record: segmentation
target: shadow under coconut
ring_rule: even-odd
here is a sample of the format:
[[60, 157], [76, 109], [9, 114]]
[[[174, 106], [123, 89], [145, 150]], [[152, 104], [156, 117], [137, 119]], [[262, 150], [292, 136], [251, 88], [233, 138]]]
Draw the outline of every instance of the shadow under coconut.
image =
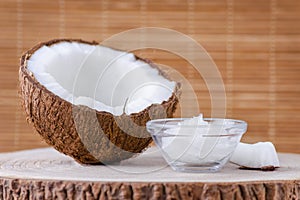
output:
[[144, 173], [148, 173], [160, 170], [169, 166], [163, 158], [157, 147], [154, 146], [149, 148], [144, 152], [142, 153], [143, 155], [142, 156], [138, 156], [139, 154], [134, 155], [132, 158], [115, 163], [113, 163], [106, 166], [114, 170], [126, 173], [139, 174]]

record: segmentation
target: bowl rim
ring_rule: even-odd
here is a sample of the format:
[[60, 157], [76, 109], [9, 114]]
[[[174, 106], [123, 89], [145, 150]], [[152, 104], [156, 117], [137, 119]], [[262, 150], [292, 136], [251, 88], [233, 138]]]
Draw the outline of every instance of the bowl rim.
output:
[[[242, 120], [241, 120], [226, 118], [203, 118], [204, 121], [214, 121], [212, 120], [219, 121], [232, 121], [236, 124], [232, 124], [230, 128], [240, 128], [244, 130], [244, 132], [242, 133], [235, 133], [217, 134], [203, 134], [203, 136], [210, 137], [230, 136], [239, 135], [243, 135], [247, 130], [248, 123]], [[158, 132], [154, 133], [148, 130], [152, 127], [160, 129], [165, 128], [175, 128], [179, 125], [162, 123], [160, 122], [164, 122], [181, 121], [191, 119], [193, 118], [163, 118], [161, 119], [157, 119], [151, 120], [146, 123], [146, 126], [148, 131], [151, 135], [155, 135], [159, 134]], [[180, 127], [187, 128], [208, 128], [212, 125], [211, 124], [202, 124], [198, 125], [180, 125]], [[212, 126], [217, 127], [221, 128], [225, 126], [227, 124], [215, 124]], [[171, 134], [165, 134], [168, 135], [173, 135]]]

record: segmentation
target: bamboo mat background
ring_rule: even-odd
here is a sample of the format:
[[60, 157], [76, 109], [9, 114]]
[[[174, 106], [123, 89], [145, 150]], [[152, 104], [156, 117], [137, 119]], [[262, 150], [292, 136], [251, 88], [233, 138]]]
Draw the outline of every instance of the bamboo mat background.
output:
[[[249, 125], [249, 130], [243, 138], [245, 142], [272, 141], [279, 151], [300, 153], [300, 86], [300, 1], [294, 0], [228, 0], [198, 1], [194, 0], [186, 1], [177, 0], [161, 1], [110, 1], [106, 0], [78, 1], [59, 0], [49, 1], [27, 0], [0, 0], [0, 68], [1, 72], [0, 85], [0, 152], [46, 146], [41, 139], [26, 122], [17, 93], [18, 83], [18, 66], [20, 56], [25, 50], [42, 41], [46, 41], [53, 38], [81, 38], [87, 40], [101, 41], [119, 32], [134, 28], [145, 27], [161, 27], [174, 29], [188, 35], [201, 44], [210, 54], [221, 72], [226, 89], [227, 103], [227, 117], [246, 120]], [[202, 78], [189, 63], [170, 53], [157, 50], [146, 50], [137, 52], [137, 54], [154, 60], [155, 62], [170, 66], [177, 70], [189, 81], [197, 95], [200, 109], [194, 109], [195, 113], [204, 112], [208, 118], [211, 112], [211, 103], [209, 94]], [[188, 108], [193, 108], [192, 99], [191, 91], [187, 91], [184, 97]]]

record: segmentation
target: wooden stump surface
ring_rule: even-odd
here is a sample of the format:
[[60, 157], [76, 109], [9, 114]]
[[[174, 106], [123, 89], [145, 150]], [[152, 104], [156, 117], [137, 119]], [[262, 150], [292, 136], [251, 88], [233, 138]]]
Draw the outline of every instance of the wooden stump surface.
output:
[[156, 148], [151, 148], [138, 157], [122, 162], [118, 165], [102, 166], [94, 166], [80, 165], [70, 158], [61, 154], [50, 148], [44, 148], [17, 152], [0, 154], [0, 199], [150, 199], [195, 199], [199, 198], [220, 199], [300, 199], [300, 155], [296, 154], [279, 154], [281, 164], [281, 168], [274, 171], [268, 172], [249, 170], [240, 170], [236, 165], [229, 163], [220, 171], [216, 173], [181, 173], [173, 171], [165, 162]]

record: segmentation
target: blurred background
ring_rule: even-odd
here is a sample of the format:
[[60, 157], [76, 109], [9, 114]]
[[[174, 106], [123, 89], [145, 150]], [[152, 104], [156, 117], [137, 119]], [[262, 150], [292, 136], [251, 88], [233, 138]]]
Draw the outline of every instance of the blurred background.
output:
[[[0, 0], [0, 70], [1, 74], [0, 83], [0, 152], [3, 152], [47, 146], [26, 122], [18, 95], [18, 79], [19, 59], [23, 52], [40, 42], [56, 38], [80, 38], [86, 40], [101, 42], [113, 35], [130, 29], [144, 27], [159, 27], [173, 29], [187, 35], [195, 40], [205, 48], [214, 60], [222, 76], [226, 88], [227, 108], [226, 117], [242, 119], [248, 122], [249, 130], [242, 139], [246, 142], [273, 141], [278, 151], [300, 153], [300, 17], [300, 1], [294, 0], [196, 0], [184, 1], [180, 0], [124, 1], [92, 0], [88, 1], [62, 0], [45, 1], [35, 0]], [[186, 108], [192, 110], [191, 115], [202, 112], [208, 118], [211, 113], [211, 101], [209, 93], [201, 75], [185, 60], [171, 53], [155, 49], [146, 49], [134, 52], [140, 56], [151, 59], [155, 62], [176, 69], [188, 82], [193, 88], [185, 92], [182, 102]], [[193, 92], [194, 90], [199, 107], [195, 107]], [[181, 112], [177, 112], [175, 116], [180, 116]]]

